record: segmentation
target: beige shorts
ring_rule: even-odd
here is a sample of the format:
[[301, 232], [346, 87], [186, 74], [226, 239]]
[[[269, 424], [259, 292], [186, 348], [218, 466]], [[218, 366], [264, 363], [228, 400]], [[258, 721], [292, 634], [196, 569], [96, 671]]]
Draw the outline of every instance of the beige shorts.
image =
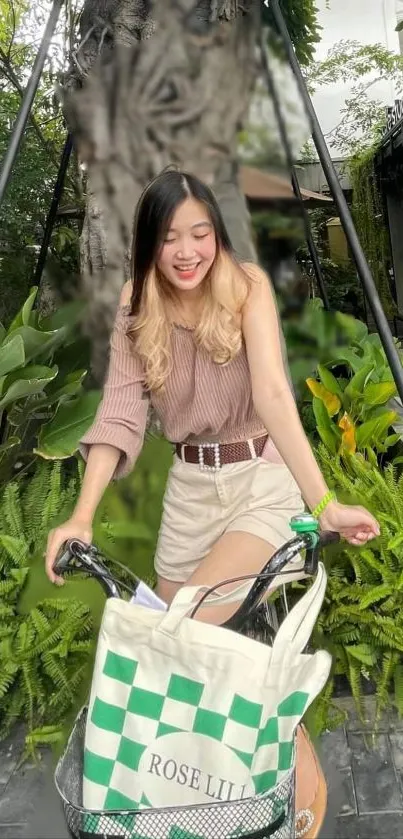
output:
[[225, 465], [217, 471], [202, 471], [198, 465], [184, 463], [175, 454], [173, 464], [170, 470], [163, 505], [163, 512], [155, 558], [155, 568], [158, 575], [170, 581], [186, 582], [222, 535], [232, 531], [243, 531], [260, 537], [277, 549], [294, 536], [289, 525], [291, 517], [302, 512], [304, 506], [297, 484], [287, 467], [282, 463], [273, 463], [261, 458]]

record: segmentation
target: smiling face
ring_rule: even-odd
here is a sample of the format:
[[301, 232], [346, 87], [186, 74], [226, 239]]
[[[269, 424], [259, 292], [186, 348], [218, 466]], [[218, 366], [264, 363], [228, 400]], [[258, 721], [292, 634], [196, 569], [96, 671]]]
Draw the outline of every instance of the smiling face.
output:
[[182, 202], [175, 212], [163, 243], [157, 262], [157, 267], [166, 280], [179, 291], [190, 291], [196, 289], [202, 284], [215, 259], [217, 248], [214, 228], [205, 205], [193, 198], [189, 197]]

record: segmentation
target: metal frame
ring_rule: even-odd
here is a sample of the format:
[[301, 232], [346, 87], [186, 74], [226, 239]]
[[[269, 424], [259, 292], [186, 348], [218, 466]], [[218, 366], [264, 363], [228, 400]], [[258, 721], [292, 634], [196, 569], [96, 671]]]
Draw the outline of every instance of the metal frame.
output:
[[[322, 166], [341, 219], [345, 234], [356, 264], [358, 274], [368, 300], [400, 397], [403, 402], [403, 370], [399, 355], [368, 264], [359, 240], [313, 105], [306, 86], [278, 0], [264, 0], [265, 6], [270, 6], [274, 20], [292, 70], [310, 123], [312, 135]], [[50, 42], [54, 32], [64, 0], [53, 0], [53, 4], [45, 30], [11, 135], [9, 144], [0, 174], [0, 208], [2, 203], [27, 122], [29, 118]], [[36, 278], [42, 268], [56, 214], [66, 168], [65, 164], [66, 160], [68, 145], [65, 146], [51, 206], [48, 216], [49, 223], [45, 232], [48, 242], [43, 242], [36, 272]], [[285, 145], [285, 150], [288, 158], [289, 147], [287, 133], [283, 133], [284, 125], [280, 108], [276, 108], [277, 97], [275, 90], [273, 100], [277, 112], [280, 117], [279, 126]], [[298, 197], [299, 188], [291, 160], [291, 171], [293, 179], [293, 186]], [[266, 81], [270, 84], [270, 69], [266, 63]], [[311, 251], [315, 260], [315, 250]]]
[[46, 220], [44, 233], [34, 275], [33, 285], [35, 286], [40, 284], [45, 264], [49, 246], [56, 218], [60, 200], [63, 190], [64, 182], [70, 159], [73, 146], [72, 136], [69, 133], [66, 138], [62, 153], [61, 159], [57, 176], [54, 187], [52, 199]]
[[272, 100], [275, 114], [279, 129], [281, 139], [284, 149], [287, 163], [291, 176], [292, 185], [295, 196], [300, 204], [303, 220], [306, 240], [318, 288], [326, 310], [330, 310], [330, 305], [323, 276], [318, 252], [313, 237], [309, 217], [303, 199], [294, 164], [291, 146], [288, 135], [287, 127], [284, 119], [271, 68], [266, 43], [265, 27], [261, 27], [261, 52], [263, 69], [266, 80], [268, 90]]
[[312, 102], [286, 25], [279, 4], [279, 0], [265, 0], [265, 4], [270, 7], [279, 34], [282, 40], [289, 63], [294, 74], [301, 98], [309, 120], [313, 140], [332, 195], [334, 199], [346, 237], [356, 264], [357, 271], [371, 310], [400, 397], [403, 402], [403, 368], [388, 321], [385, 314], [371, 271], [360, 242], [346, 201]]
[[64, 0], [53, 0], [53, 4], [37, 55], [34, 62], [30, 78], [26, 87], [17, 117], [12, 130], [10, 140], [0, 173], [0, 208], [2, 204], [7, 186], [10, 179], [14, 163], [17, 156], [27, 122], [30, 116], [34, 100], [45, 62], [51, 40], [53, 36]]

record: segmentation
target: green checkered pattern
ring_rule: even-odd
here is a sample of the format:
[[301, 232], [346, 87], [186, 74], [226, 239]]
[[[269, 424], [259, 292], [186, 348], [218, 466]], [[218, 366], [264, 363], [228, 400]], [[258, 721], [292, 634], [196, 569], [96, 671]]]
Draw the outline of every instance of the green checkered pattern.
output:
[[[293, 765], [293, 737], [295, 729], [309, 703], [309, 693], [296, 690], [278, 704], [275, 715], [265, 720], [263, 705], [252, 702], [242, 696], [224, 688], [219, 698], [220, 714], [207, 705], [215, 700], [206, 685], [175, 672], [170, 675], [164, 693], [147, 690], [144, 685], [150, 685], [150, 672], [145, 673], [137, 661], [124, 657], [108, 650], [97, 695], [92, 697], [87, 726], [84, 760], [84, 792], [90, 792], [91, 808], [103, 810], [136, 810], [156, 806], [144, 797], [141, 775], [138, 771], [140, 760], [149, 743], [169, 733], [178, 732], [204, 735], [229, 747], [250, 770], [257, 795], [265, 794], [283, 779]], [[114, 816], [110, 834], [130, 839], [139, 839], [133, 817], [133, 832], [126, 829], [119, 828], [118, 818]], [[173, 825], [168, 839], [197, 839], [189, 834], [178, 833], [179, 829]], [[265, 767], [265, 771], [254, 774], [255, 766]], [[157, 682], [161, 685], [161, 674]]]

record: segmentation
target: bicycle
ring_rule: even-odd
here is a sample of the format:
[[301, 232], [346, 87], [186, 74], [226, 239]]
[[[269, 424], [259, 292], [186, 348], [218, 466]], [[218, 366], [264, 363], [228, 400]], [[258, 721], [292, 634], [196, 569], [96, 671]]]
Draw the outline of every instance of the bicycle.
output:
[[[71, 835], [77, 839], [188, 839], [196, 839], [202, 817], [204, 836], [210, 839], [230, 839], [229, 826], [236, 807], [237, 820], [247, 825], [246, 832], [238, 835], [245, 839], [292, 839], [299, 836], [313, 837], [318, 835], [325, 812], [320, 814], [319, 823], [313, 832], [312, 815], [308, 809], [295, 814], [295, 783], [296, 771], [294, 747], [294, 765], [285, 779], [267, 794], [237, 801], [169, 808], [116, 811], [92, 811], [82, 807], [82, 786], [85, 730], [87, 710], [85, 706], [78, 715], [65, 750], [56, 767], [55, 784], [62, 801], [66, 820]], [[218, 588], [233, 582], [254, 579], [250, 592], [235, 613], [223, 626], [238, 632], [244, 632], [250, 618], [259, 610], [271, 581], [275, 577], [291, 573], [282, 569], [302, 551], [306, 552], [304, 563], [301, 569], [307, 577], [314, 577], [318, 568], [320, 548], [339, 540], [338, 533], [318, 533], [318, 523], [312, 516], [304, 514], [291, 520], [291, 527], [296, 535], [273, 555], [260, 574], [246, 575], [223, 582], [211, 588], [196, 605], [190, 617], [194, 617], [203, 600]], [[73, 538], [63, 546], [54, 564], [54, 572], [60, 575], [83, 571], [99, 581], [107, 597], [122, 597], [125, 590], [134, 598], [141, 582], [133, 573], [125, 569], [133, 579], [133, 586], [115, 578], [105, 564], [105, 558], [94, 545], [87, 545]], [[175, 819], [175, 833], [169, 832], [173, 815]], [[260, 613], [260, 631], [262, 628], [262, 613]], [[269, 626], [269, 635], [274, 630]]]

